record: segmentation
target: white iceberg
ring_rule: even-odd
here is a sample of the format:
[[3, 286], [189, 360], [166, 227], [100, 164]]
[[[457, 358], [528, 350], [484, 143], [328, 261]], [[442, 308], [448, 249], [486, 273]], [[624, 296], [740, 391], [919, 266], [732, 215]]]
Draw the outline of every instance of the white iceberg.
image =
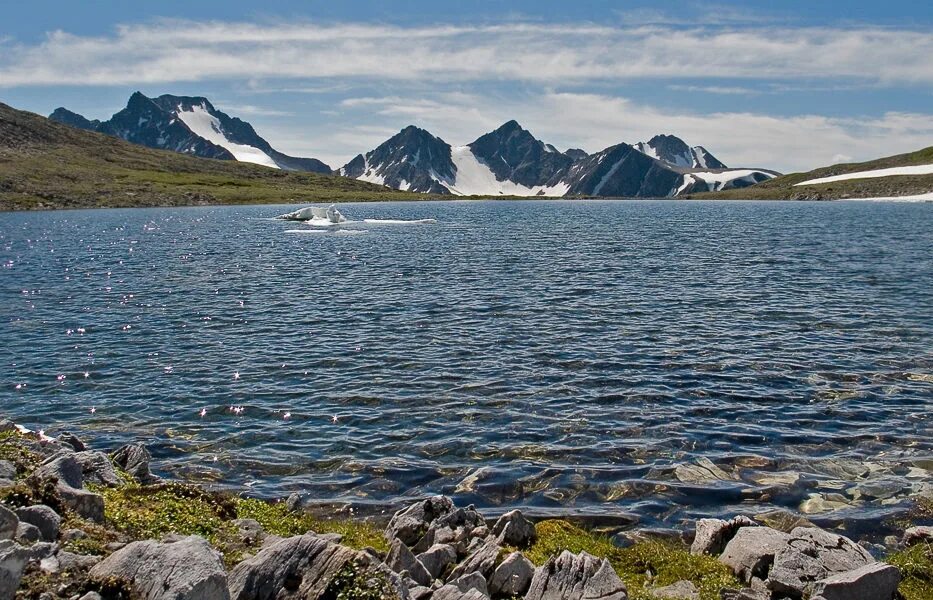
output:
[[347, 222], [347, 220], [333, 204], [327, 207], [323, 207], [311, 206], [302, 208], [293, 212], [281, 215], [275, 218], [283, 220], [307, 222], [312, 225], [323, 225], [328, 226]]

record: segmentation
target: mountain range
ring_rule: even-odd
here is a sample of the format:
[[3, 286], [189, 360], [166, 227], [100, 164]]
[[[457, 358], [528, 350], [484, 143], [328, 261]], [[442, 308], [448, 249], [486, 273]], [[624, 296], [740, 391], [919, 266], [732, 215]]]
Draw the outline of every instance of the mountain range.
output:
[[[333, 173], [403, 191], [445, 195], [478, 196], [559, 196], [664, 197], [745, 187], [773, 178], [779, 173], [763, 169], [730, 169], [703, 146], [690, 146], [674, 135], [660, 135], [633, 145], [621, 143], [591, 155], [580, 149], [561, 150], [534, 137], [514, 119], [464, 146], [455, 146], [417, 126], [408, 126], [372, 150], [359, 155]], [[327, 173], [332, 169], [317, 159], [291, 157], [275, 150], [249, 123], [218, 110], [206, 98], [166, 95], [150, 98], [137, 91], [130, 98], [126, 107], [107, 121], [90, 120], [64, 108], [56, 109], [48, 118], [71, 126], [115, 136], [137, 144], [207, 158], [243, 161], [281, 169]]]
[[423, 129], [410, 125], [370, 152], [358, 155], [339, 170], [339, 174], [401, 190], [440, 194], [487, 196], [574, 196], [667, 197], [687, 193], [744, 187], [775, 177], [777, 172], [761, 169], [730, 169], [702, 146], [691, 147], [673, 135], [658, 135], [648, 141], [632, 145], [621, 143], [591, 155], [580, 149], [571, 149], [564, 152], [536, 138], [516, 121], [512, 120], [465, 146], [453, 146]]
[[83, 129], [103, 133], [152, 148], [169, 150], [200, 157], [253, 163], [286, 170], [329, 173], [333, 170], [322, 161], [312, 158], [301, 158], [289, 156], [274, 149], [266, 140], [259, 136], [249, 123], [218, 110], [206, 98], [168, 95], [150, 98], [136, 91], [130, 98], [125, 108], [115, 114], [108, 121], [90, 120], [64, 108], [58, 108], [48, 117], [52, 120]]

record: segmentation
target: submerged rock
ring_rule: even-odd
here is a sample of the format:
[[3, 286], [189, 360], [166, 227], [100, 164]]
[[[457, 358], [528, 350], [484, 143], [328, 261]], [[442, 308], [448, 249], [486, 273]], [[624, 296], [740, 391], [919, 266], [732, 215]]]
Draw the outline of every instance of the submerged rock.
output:
[[541, 567], [536, 570], [525, 600], [550, 600], [559, 598], [563, 600], [627, 600], [627, 591], [624, 584], [615, 572], [607, 560], [597, 558], [585, 552], [575, 555], [565, 550], [557, 557], [552, 557]]
[[203, 538], [189, 537], [173, 543], [162, 543], [150, 540], [131, 543], [102, 561], [91, 569], [89, 576], [92, 581], [103, 582], [111, 578], [121, 579], [128, 582], [135, 593], [145, 600], [229, 600], [230, 596], [227, 586], [227, 579], [220, 555]]
[[707, 484], [719, 481], [737, 480], [737, 477], [728, 473], [716, 465], [710, 459], [703, 457], [696, 459], [696, 463], [688, 463], [677, 465], [674, 472], [677, 479], [684, 483], [693, 484]]

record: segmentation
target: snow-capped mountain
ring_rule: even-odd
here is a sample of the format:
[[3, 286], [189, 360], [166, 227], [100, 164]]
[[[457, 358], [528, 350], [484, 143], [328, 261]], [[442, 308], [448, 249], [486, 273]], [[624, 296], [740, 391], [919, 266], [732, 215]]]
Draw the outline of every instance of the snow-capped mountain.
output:
[[149, 98], [137, 91], [130, 98], [126, 107], [107, 121], [91, 121], [64, 108], [56, 109], [49, 118], [72, 126], [116, 136], [131, 142], [154, 148], [170, 150], [202, 157], [253, 163], [280, 169], [331, 173], [330, 167], [317, 159], [292, 157], [277, 151], [265, 140], [257, 134], [250, 124], [216, 109], [206, 98], [163, 95], [156, 98]]
[[726, 166], [703, 147], [699, 146], [690, 147], [682, 140], [675, 136], [662, 134], [654, 137], [647, 142], [641, 142], [633, 146], [639, 151], [651, 157], [662, 161], [674, 166], [684, 168], [726, 169]]
[[456, 168], [452, 161], [450, 145], [443, 140], [418, 127], [409, 126], [373, 150], [363, 155], [358, 155], [338, 171], [340, 175], [369, 182], [388, 186], [395, 189], [438, 194], [450, 193], [449, 184], [455, 180]]
[[668, 197], [686, 193], [746, 186], [774, 176], [774, 172], [759, 170], [730, 170], [701, 146], [689, 147], [679, 138], [663, 135], [638, 145], [619, 144], [592, 155], [578, 148], [561, 152], [551, 145], [539, 140], [513, 120], [467, 145], [454, 146], [420, 128], [409, 126], [370, 152], [358, 156], [338, 171], [341, 175], [384, 185], [397, 189], [430, 193], [488, 196], [589, 196]]

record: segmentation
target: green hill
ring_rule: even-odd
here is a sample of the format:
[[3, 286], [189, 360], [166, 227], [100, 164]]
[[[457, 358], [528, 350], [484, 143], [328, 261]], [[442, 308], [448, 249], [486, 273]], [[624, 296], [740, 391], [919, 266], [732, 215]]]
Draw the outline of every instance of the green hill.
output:
[[0, 210], [56, 209], [65, 208], [208, 205], [213, 204], [314, 203], [388, 200], [431, 199], [425, 195], [391, 190], [384, 187], [338, 176], [284, 171], [238, 162], [195, 158], [168, 151], [150, 149], [105, 135], [76, 129], [0, 103]]
[[933, 146], [915, 152], [887, 157], [867, 162], [842, 164], [817, 169], [809, 172], [789, 174], [746, 188], [714, 192], [691, 194], [682, 197], [689, 199], [750, 199], [773, 200], [825, 200], [855, 198], [889, 197], [919, 195], [933, 192], [933, 175], [910, 175], [846, 180], [821, 184], [800, 186], [794, 185], [808, 180], [870, 170], [916, 165], [933, 164]]

